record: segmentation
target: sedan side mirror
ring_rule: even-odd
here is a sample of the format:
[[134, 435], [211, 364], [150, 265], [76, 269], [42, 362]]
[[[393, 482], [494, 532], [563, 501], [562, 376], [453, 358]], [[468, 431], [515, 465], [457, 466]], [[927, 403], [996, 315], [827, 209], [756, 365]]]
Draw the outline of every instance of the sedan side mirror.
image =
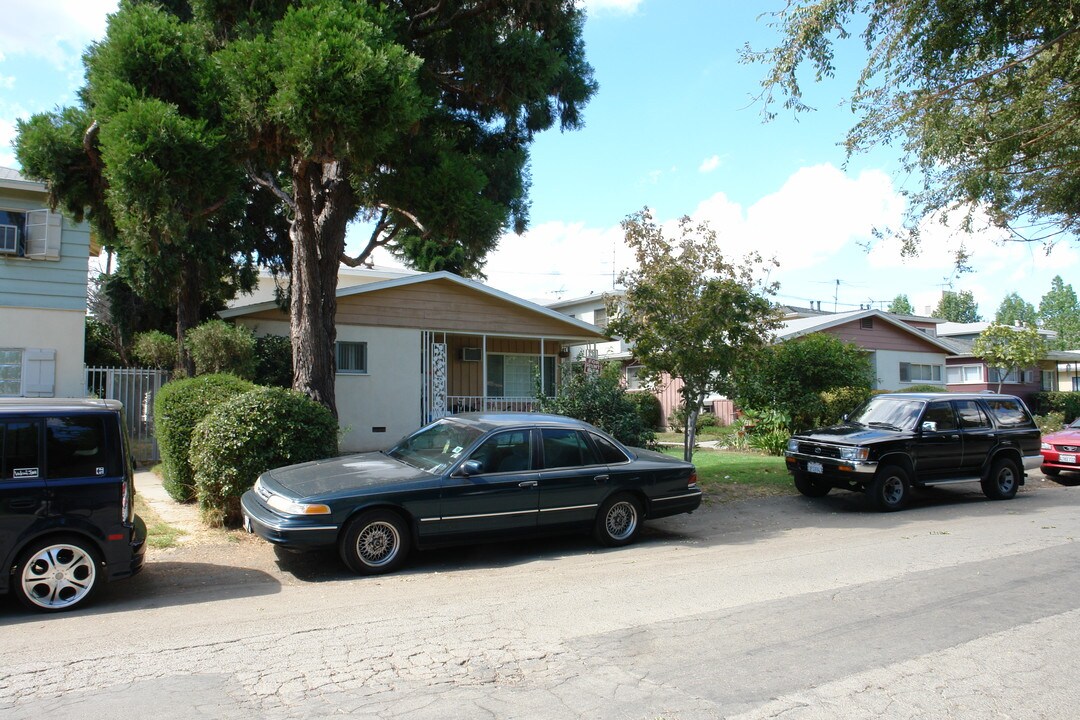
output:
[[467, 460], [460, 466], [459, 471], [460, 474], [467, 477], [474, 475], [482, 474], [484, 470], [483, 465], [479, 460]]

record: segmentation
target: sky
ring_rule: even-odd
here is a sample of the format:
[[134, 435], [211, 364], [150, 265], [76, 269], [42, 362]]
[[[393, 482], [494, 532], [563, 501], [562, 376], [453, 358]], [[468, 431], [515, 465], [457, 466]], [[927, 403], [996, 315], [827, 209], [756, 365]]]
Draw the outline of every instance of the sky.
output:
[[[645, 206], [665, 226], [685, 214], [714, 228], [726, 257], [736, 260], [752, 249], [781, 263], [768, 278], [779, 282], [777, 301], [798, 306], [820, 301], [822, 309], [851, 310], [866, 304], [884, 308], [898, 294], [907, 294], [918, 314], [930, 313], [944, 290], [972, 292], [984, 319], [992, 319], [1004, 295], [1015, 292], [1036, 307], [1056, 274], [1075, 286], [1080, 280], [1080, 243], [1066, 241], [1048, 252], [1040, 245], [1001, 242], [1001, 233], [991, 228], [967, 237], [938, 222], [926, 222], [920, 257], [903, 258], [896, 243], [875, 239], [874, 228], [897, 227], [906, 206], [900, 191], [916, 189], [916, 179], [903, 170], [897, 150], [885, 146], [848, 159], [839, 143], [856, 119], [843, 102], [865, 60], [856, 40], [839, 49], [836, 77], [823, 83], [804, 82], [805, 99], [818, 111], [796, 117], [783, 112], [766, 123], [757, 97], [764, 68], [739, 63], [739, 50], [746, 42], [756, 49], [775, 44], [778, 35], [761, 13], [782, 8], [785, 0], [586, 0], [585, 45], [600, 89], [584, 110], [585, 128], [573, 132], [547, 131], [531, 146], [530, 224], [524, 236], [506, 235], [485, 265], [486, 282], [497, 289], [543, 303], [606, 292], [631, 262], [619, 222]], [[0, 28], [0, 166], [18, 167], [12, 148], [17, 119], [72, 104], [83, 80], [81, 55], [87, 44], [104, 37], [107, 14], [116, 10], [116, 0], [40, 0], [12, 3]], [[973, 257], [971, 273], [956, 274], [951, 255], [962, 241]], [[351, 230], [349, 250], [359, 251], [364, 228]], [[375, 262], [388, 266], [393, 260], [382, 254]]]

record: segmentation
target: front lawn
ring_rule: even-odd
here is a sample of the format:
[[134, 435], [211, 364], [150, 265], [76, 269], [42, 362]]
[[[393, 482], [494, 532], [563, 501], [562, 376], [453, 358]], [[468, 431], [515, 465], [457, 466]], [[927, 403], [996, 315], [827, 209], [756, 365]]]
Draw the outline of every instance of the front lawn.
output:
[[[695, 451], [693, 461], [697, 469], [699, 484], [706, 493], [706, 500], [724, 502], [745, 498], [795, 494], [796, 492], [783, 457], [771, 456], [757, 453], [700, 449]], [[682, 458], [682, 450], [678, 448], [667, 448], [662, 451], [674, 457]]]

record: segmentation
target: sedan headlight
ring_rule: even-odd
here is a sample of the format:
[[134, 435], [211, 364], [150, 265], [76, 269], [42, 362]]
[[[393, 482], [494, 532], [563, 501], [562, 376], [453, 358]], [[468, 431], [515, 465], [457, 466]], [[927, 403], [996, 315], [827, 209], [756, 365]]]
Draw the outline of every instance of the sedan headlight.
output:
[[1051, 450], [1054, 448], [1053, 447], [1050, 443], [1046, 442], [1042, 442], [1041, 445], [1041, 449], [1046, 450]]
[[842, 447], [840, 450], [840, 459], [845, 460], [853, 461], [860, 460], [867, 460], [869, 453], [869, 448], [861, 447]]
[[787, 452], [797, 452], [799, 443], [797, 439], [792, 438], [787, 441]]
[[312, 503], [300, 503], [275, 494], [270, 494], [266, 501], [270, 507], [284, 514], [293, 515], [321, 515], [330, 514], [330, 509], [326, 504]]

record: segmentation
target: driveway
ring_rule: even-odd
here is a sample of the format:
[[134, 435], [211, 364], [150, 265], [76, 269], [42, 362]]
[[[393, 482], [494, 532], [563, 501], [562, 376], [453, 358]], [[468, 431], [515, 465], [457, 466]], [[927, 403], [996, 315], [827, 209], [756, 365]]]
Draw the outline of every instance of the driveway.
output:
[[6, 600], [0, 607], [0, 710], [5, 718], [94, 716], [109, 712], [167, 718], [313, 717], [444, 718], [614, 718], [1073, 717], [1080, 694], [1074, 679], [1080, 668], [1080, 576], [1075, 572], [1080, 524], [1080, 491], [1034, 476], [1016, 500], [992, 503], [971, 489], [941, 490], [898, 515], [870, 513], [857, 495], [838, 493], [816, 501], [794, 496], [709, 505], [693, 515], [657, 521], [634, 547], [602, 551], [584, 536], [414, 554], [404, 572], [379, 579], [350, 576], [332, 554], [286, 555], [254, 539], [220, 536], [153, 553], [143, 575], [114, 586], [86, 611], [48, 618], [25, 613]]

